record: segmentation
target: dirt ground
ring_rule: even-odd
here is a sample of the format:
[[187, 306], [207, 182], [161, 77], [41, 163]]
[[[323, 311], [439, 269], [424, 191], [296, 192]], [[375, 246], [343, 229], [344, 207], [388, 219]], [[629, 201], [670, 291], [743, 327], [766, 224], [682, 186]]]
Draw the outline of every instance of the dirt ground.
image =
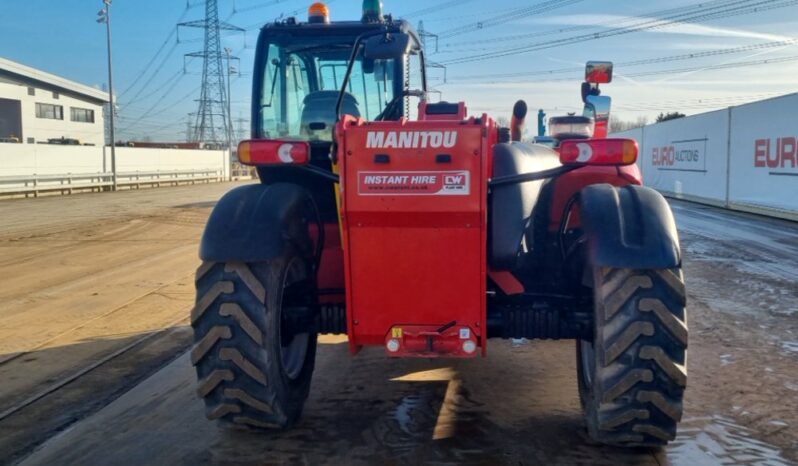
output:
[[[15, 459], [60, 430], [101, 407], [189, 347], [192, 332], [185, 328], [193, 301], [193, 274], [198, 262], [197, 243], [213, 201], [233, 186], [227, 183], [186, 187], [22, 200], [3, 200], [0, 205], [0, 264], [3, 271], [0, 282], [0, 458]], [[204, 205], [196, 205], [197, 198], [209, 201]]]
[[322, 337], [312, 391], [302, 419], [294, 430], [263, 435], [224, 431], [204, 419], [202, 404], [194, 393], [194, 374], [185, 351], [191, 338], [186, 319], [193, 300], [192, 273], [197, 264], [197, 241], [213, 202], [234, 185], [222, 184], [0, 202], [0, 299], [0, 463], [34, 464], [418, 464], [671, 464], [675, 465], [798, 464], [798, 282], [798, 225], [674, 201], [685, 257], [690, 335], [686, 408], [678, 439], [662, 451], [619, 450], [590, 444], [585, 435], [576, 392], [574, 343], [489, 341], [489, 358], [470, 360], [387, 360], [379, 349], [370, 349], [352, 358], [340, 337]]

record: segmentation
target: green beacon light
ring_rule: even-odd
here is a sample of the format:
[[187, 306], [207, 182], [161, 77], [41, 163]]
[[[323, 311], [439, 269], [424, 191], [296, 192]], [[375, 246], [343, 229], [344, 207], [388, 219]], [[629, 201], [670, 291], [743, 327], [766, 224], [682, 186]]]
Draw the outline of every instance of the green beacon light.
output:
[[382, 11], [383, 5], [381, 0], [363, 0], [363, 13], [362, 22], [382, 22], [383, 18]]

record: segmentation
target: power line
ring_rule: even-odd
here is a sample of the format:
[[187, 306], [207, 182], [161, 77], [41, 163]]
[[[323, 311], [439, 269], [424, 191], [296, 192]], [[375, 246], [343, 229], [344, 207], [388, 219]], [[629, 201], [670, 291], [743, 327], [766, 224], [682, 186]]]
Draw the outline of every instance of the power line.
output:
[[[159, 104], [163, 103], [165, 98], [170, 95], [182, 78], [186, 76], [186, 73], [181, 73], [180, 79], [173, 83], [160, 97], [157, 102], [146, 110], [138, 117], [128, 117], [122, 116], [122, 119], [127, 120], [135, 120], [125, 126], [124, 130], [128, 130], [134, 123], [137, 127], [143, 120], [148, 120], [152, 121], [152, 118], [161, 115], [170, 111], [176, 111], [175, 107], [184, 102], [194, 95], [201, 87], [201, 85], [194, 88], [186, 94], [178, 99], [169, 103], [166, 107], [156, 112]], [[239, 77], [237, 75], [232, 81], [233, 84], [238, 81]], [[240, 52], [242, 50], [239, 50], [234, 53]], [[163, 85], [159, 90], [163, 89]]]
[[164, 88], [172, 84], [176, 80], [180, 80], [185, 76], [185, 72], [182, 70], [178, 70], [177, 72], [165, 81], [162, 85], [155, 89], [151, 92], [142, 96], [140, 100], [145, 101], [159, 92]]
[[582, 0], [547, 0], [537, 4], [513, 9], [501, 14], [479, 21], [462, 26], [451, 28], [443, 31], [438, 34], [441, 38], [447, 38], [468, 33], [472, 31], [485, 29], [530, 16], [539, 14], [581, 2]]
[[[653, 64], [687, 60], [745, 52], [773, 48], [784, 47], [797, 44], [798, 39], [789, 39], [791, 40], [778, 41], [748, 45], [739, 47], [718, 49], [700, 52], [660, 57], [656, 57], [644, 59], [622, 62], [617, 62], [614, 64], [616, 68], [646, 65]], [[461, 80], [476, 80], [489, 78], [496, 79], [560, 74], [571, 73], [578, 73], [584, 71], [584, 67], [571, 67], [557, 69], [529, 71], [498, 74], [482, 74], [476, 75], [454, 76], [454, 81]]]
[[[118, 96], [121, 98], [134, 88], [144, 75], [145, 75], [161, 53], [176, 34], [176, 28], [171, 30], [161, 45], [145, 66], [134, 79], [133, 82]], [[191, 7], [188, 3], [176, 22], [179, 22], [183, 20]]]
[[128, 103], [135, 102], [154, 80], [159, 74], [164, 67], [167, 61], [172, 55], [177, 48], [178, 44], [174, 43], [167, 53], [159, 63], [145, 83], [140, 87], [138, 91], [133, 97], [128, 100]]
[[[694, 9], [702, 7], [707, 7], [717, 4], [727, 3], [729, 0], [716, 0], [711, 2], [690, 6], [685, 6], [654, 11], [642, 14], [641, 16], [620, 18], [588, 25], [578, 25], [566, 27], [545, 31], [536, 31], [529, 33], [518, 34], [480, 39], [479, 43], [488, 43], [505, 42], [532, 38], [536, 38], [541, 36], [554, 35], [581, 30], [596, 28], [607, 28], [611, 27], [616, 28], [637, 22], [644, 18], [656, 18], [685, 12]], [[442, 46], [447, 48], [466, 45], [459, 42], [450, 42], [441, 44]], [[486, 47], [482, 48], [469, 49], [468, 51], [491, 50], [497, 49], [495, 47]]]
[[146, 73], [154, 63], [160, 54], [166, 47], [175, 34], [174, 28], [159, 48], [139, 74], [135, 77], [133, 81], [119, 96], [120, 99], [125, 95], [132, 89], [133, 89], [140, 80]]
[[279, 4], [288, 2], [293, 0], [270, 0], [263, 2], [241, 8], [236, 8], [234, 5], [233, 11], [233, 15], [246, 12], [251, 11], [258, 9], [265, 8]]
[[657, 102], [651, 102], [640, 105], [617, 105], [614, 109], [629, 112], [639, 112], [658, 111], [667, 108], [692, 109], [701, 109], [722, 108], [737, 104], [760, 100], [772, 97], [781, 94], [776, 92], [742, 96], [732, 96], [712, 98], [688, 99]]
[[141, 122], [136, 124], [135, 130], [145, 129], [146, 130], [158, 128], [170, 128], [179, 125], [183, 126], [184, 122], [175, 122], [173, 118], [168, 121], [146, 122]]
[[[722, 5], [703, 8], [687, 13], [678, 14], [663, 18], [649, 19], [644, 20], [630, 26], [621, 27], [593, 33], [583, 34], [566, 38], [529, 44], [511, 48], [506, 48], [497, 53], [484, 53], [457, 58], [441, 62], [447, 65], [494, 59], [506, 56], [523, 54], [535, 51], [636, 32], [671, 26], [682, 23], [693, 22], [703, 19], [712, 19], [721, 14], [725, 14], [725, 17], [764, 11], [768, 9], [781, 8], [798, 3], [798, 0], [759, 0], [752, 4], [750, 0], [736, 0]], [[711, 2], [715, 5], [719, 2]]]
[[[672, 74], [729, 69], [745, 67], [766, 65], [782, 63], [794, 61], [798, 61], [798, 56], [788, 56], [784, 57], [756, 60], [736, 62], [713, 65], [707, 65], [682, 68], [646, 71], [635, 73], [624, 73], [623, 76], [629, 78], [635, 78], [666, 74]], [[558, 82], [562, 82], [573, 81], [573, 78], [556, 78], [552, 79], [526, 80], [520, 81], [480, 81], [477, 83], [486, 84], [500, 84], [523, 83]]]
[[[244, 28], [246, 31], [259, 30], [265, 25], [288, 17], [295, 16], [299, 15], [305, 11], [305, 7], [301, 7], [290, 11], [281, 12], [278, 16], [274, 17], [270, 20], [262, 21], [245, 26]], [[329, 0], [324, 3], [329, 5], [335, 2], [337, 0]]]
[[[429, 22], [445, 22], [450, 23], [454, 21], [466, 19], [470, 19], [480, 17], [484, 17], [484, 12], [479, 12], [477, 13], [467, 14], [452, 16], [441, 16], [429, 18], [425, 17], [424, 16], [423, 20]], [[401, 14], [400, 17], [404, 17]]]
[[[585, 41], [661, 27], [676, 24], [701, 17], [718, 9], [746, 2], [746, 0], [729, 1], [725, 0], [720, 0], [713, 2], [663, 11], [667, 14], [662, 17], [657, 12], [644, 15], [640, 18], [632, 18], [631, 23], [628, 19], [618, 24], [628, 24], [621, 27], [613, 27], [607, 31], [591, 33], [543, 42], [534, 43], [509, 49], [503, 46], [485, 48], [482, 50], [492, 50], [497, 49], [501, 52], [494, 54], [480, 54], [452, 59], [446, 63], [452, 64], [503, 56], [518, 53], [523, 53]], [[585, 26], [578, 26], [569, 30], [582, 29]], [[515, 40], [517, 36], [502, 40]], [[607, 22], [602, 25], [607, 27]], [[694, 15], [693, 19], [688, 15]]]
[[798, 60], [798, 55], [792, 56], [746, 61], [692, 67], [672, 69], [666, 70], [648, 71], [628, 74], [624, 74], [624, 76], [633, 78], [638, 77], [643, 77], [655, 75], [659, 75], [663, 73], [684, 73], [700, 71], [707, 71], [729, 69], [754, 66], [775, 64], [789, 62]]
[[[612, 107], [616, 110], [628, 112], [641, 112], [660, 111], [666, 108], [677, 108], [685, 110], [690, 109], [713, 109], [722, 108], [737, 104], [742, 104], [772, 97], [781, 94], [777, 92], [740, 96], [728, 96], [712, 98], [685, 99], [679, 100], [671, 100], [656, 102], [649, 102], [639, 105], [615, 105]], [[485, 106], [476, 106], [470, 109], [476, 111], [495, 112], [509, 112], [510, 107]], [[557, 106], [553, 108], [545, 108], [546, 112], [567, 111], [581, 111], [583, 107], [567, 106]]]
[[153, 113], [158, 107], [164, 103], [164, 99], [170, 94], [180, 81], [178, 80], [171, 85], [161, 96], [156, 102], [134, 121], [127, 126], [122, 130], [126, 130], [133, 126], [134, 126], [149, 116], [155, 116], [159, 115], [190, 98], [193, 94], [199, 90], [201, 86], [198, 86], [185, 95], [180, 98], [169, 105], [163, 110]]
[[397, 15], [398, 17], [405, 18], [409, 18], [418, 16], [422, 16], [433, 12], [452, 7], [458, 7], [475, 0], [450, 0], [437, 5], [427, 7], [404, 14]]

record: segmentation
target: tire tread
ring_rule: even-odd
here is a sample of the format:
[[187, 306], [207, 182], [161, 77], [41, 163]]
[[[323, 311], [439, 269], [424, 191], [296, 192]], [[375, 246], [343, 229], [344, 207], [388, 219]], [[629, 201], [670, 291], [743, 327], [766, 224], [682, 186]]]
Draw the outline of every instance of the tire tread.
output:
[[580, 389], [590, 436], [598, 442], [619, 446], [660, 446], [675, 438], [677, 423], [681, 420], [683, 406], [682, 399], [687, 380], [685, 360], [688, 336], [685, 307], [686, 295], [680, 269], [658, 270], [643, 270], [596, 268], [595, 289], [596, 330], [593, 343], [596, 365], [592, 380], [593, 388], [589, 390], [583, 381], [588, 380], [580, 371]]
[[272, 263], [264, 263], [257, 266], [239, 262], [229, 263], [205, 262], [196, 271], [197, 302], [190, 315], [195, 334], [195, 343], [190, 353], [192, 364], [196, 367], [198, 378], [197, 395], [205, 401], [207, 419], [216, 420], [225, 425], [248, 429], [287, 428], [298, 416], [307, 393], [291, 394], [286, 398], [285, 387], [280, 385], [276, 379], [270, 382], [270, 376], [276, 369], [273, 351], [267, 343], [269, 325], [264, 306], [268, 306], [267, 291], [278, 282], [287, 261], [282, 259]]

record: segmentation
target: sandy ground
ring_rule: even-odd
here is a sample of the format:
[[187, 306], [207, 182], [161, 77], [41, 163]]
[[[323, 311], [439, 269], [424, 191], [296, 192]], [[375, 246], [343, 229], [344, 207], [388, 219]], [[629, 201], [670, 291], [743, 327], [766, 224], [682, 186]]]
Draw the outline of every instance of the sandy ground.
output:
[[203, 418], [202, 404], [194, 394], [194, 375], [184, 351], [191, 337], [185, 322], [194, 295], [190, 277], [197, 264], [197, 241], [214, 200], [234, 185], [224, 184], [0, 202], [0, 261], [4, 271], [0, 281], [0, 463], [47, 464], [415, 464], [661, 464], [686, 465], [798, 463], [798, 299], [798, 225], [673, 201], [683, 243], [689, 296], [689, 377], [685, 417], [677, 441], [662, 451], [626, 451], [592, 445], [585, 436], [576, 393], [573, 342], [489, 343], [489, 358], [463, 361], [387, 360], [378, 349], [370, 349], [351, 359], [341, 338], [323, 337], [311, 394], [300, 424], [292, 431], [258, 435], [224, 431]]
[[0, 205], [0, 265], [3, 271], [0, 281], [0, 457], [15, 459], [59, 430], [100, 407], [158, 367], [171, 360], [190, 344], [191, 332], [183, 327], [194, 299], [193, 274], [198, 262], [196, 245], [214, 200], [231, 188], [232, 184], [210, 184], [187, 187], [3, 201]]

